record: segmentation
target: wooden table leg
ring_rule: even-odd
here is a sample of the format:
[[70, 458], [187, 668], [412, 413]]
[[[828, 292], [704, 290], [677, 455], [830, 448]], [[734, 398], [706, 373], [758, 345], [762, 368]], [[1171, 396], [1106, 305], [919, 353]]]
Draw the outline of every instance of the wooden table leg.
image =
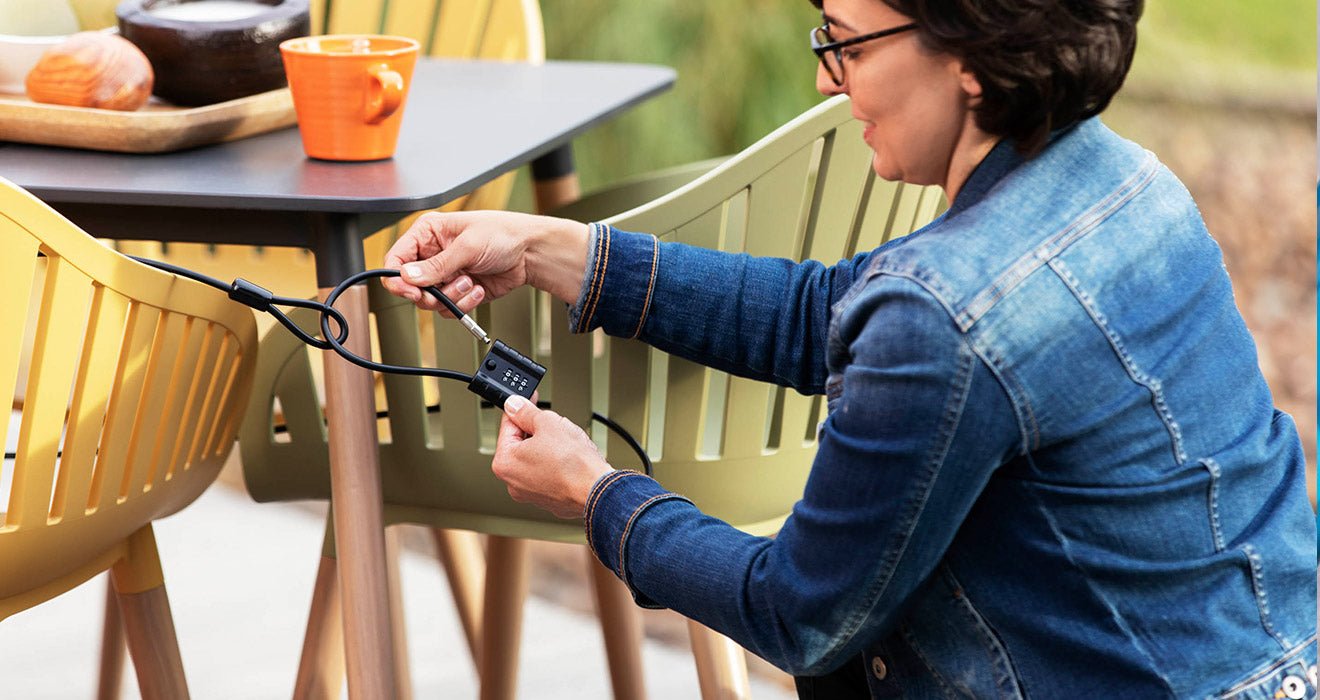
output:
[[[331, 352], [324, 353], [333, 514], [344, 625], [345, 655], [349, 695], [354, 700], [389, 699], [395, 691], [394, 656], [387, 592], [385, 548], [373, 388], [370, 373], [353, 365]], [[367, 288], [360, 285], [344, 292], [335, 305], [344, 314], [352, 332], [345, 347], [360, 356], [370, 356]], [[322, 300], [332, 289], [321, 288]]]

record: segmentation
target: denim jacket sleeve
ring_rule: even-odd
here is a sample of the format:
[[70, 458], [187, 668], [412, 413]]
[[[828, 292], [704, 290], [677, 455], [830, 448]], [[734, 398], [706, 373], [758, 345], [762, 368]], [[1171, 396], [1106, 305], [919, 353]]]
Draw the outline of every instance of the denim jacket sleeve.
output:
[[830, 411], [803, 497], [775, 539], [752, 537], [700, 512], [696, 506], [639, 473], [615, 472], [597, 482], [587, 503], [587, 537], [597, 556], [629, 586], [640, 605], [672, 608], [728, 636], [784, 670], [797, 675], [820, 675], [879, 640], [900, 622], [906, 604], [942, 560], [959, 527], [998, 466], [1021, 452], [1020, 432], [1008, 398], [989, 366], [955, 325], [941, 302], [914, 280], [882, 275], [868, 280], [840, 306], [830, 337]]
[[587, 269], [579, 299], [570, 310], [570, 324], [576, 333], [600, 327], [613, 336], [637, 338], [668, 353], [737, 375], [792, 387], [805, 394], [819, 394], [824, 391], [826, 337], [831, 307], [850, 287], [867, 254], [827, 267], [814, 260], [798, 264], [787, 260], [728, 253], [674, 243], [664, 243], [649, 235], [621, 231], [593, 223]]

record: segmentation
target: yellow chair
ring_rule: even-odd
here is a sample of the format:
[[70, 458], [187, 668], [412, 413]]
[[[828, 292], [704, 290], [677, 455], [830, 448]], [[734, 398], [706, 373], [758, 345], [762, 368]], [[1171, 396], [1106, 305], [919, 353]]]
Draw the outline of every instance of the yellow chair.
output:
[[[187, 692], [151, 523], [188, 505], [215, 479], [233, 443], [251, 385], [257, 339], [252, 313], [207, 287], [144, 267], [106, 248], [32, 196], [0, 178], [0, 297], [0, 324], [6, 339], [0, 347], [0, 389], [13, 393], [20, 381], [20, 359], [26, 336], [33, 338], [14, 458], [0, 467], [0, 495], [7, 480], [11, 487], [0, 505], [0, 619], [40, 604], [109, 569], [144, 697], [182, 699]], [[29, 307], [39, 308], [32, 325], [28, 323]]]
[[[570, 334], [562, 307], [525, 288], [478, 309], [476, 318], [487, 331], [551, 368], [540, 391], [558, 410], [586, 427], [593, 410], [621, 421], [656, 454], [655, 473], [665, 484], [687, 493], [711, 512], [755, 533], [774, 533], [800, 494], [815, 450], [814, 428], [823, 409], [821, 401], [766, 385], [726, 377], [667, 357], [633, 341], [610, 340], [604, 357], [594, 357], [592, 336]], [[877, 180], [845, 98], [828, 101], [681, 188], [610, 221], [692, 243], [799, 259], [810, 256], [833, 261], [910, 231], [934, 216], [940, 204], [939, 191]], [[491, 533], [502, 548], [522, 538], [581, 543], [581, 523], [563, 521], [530, 506], [513, 502], [488, 468], [500, 415], [457, 383], [389, 375], [384, 378], [387, 418], [381, 424], [382, 489], [387, 523], [407, 522]], [[254, 389], [240, 439], [249, 493], [262, 502], [327, 498], [327, 450], [309, 351], [286, 333], [277, 330], [263, 339]], [[371, 306], [384, 363], [430, 364], [471, 371], [484, 351], [456, 321], [421, 324], [416, 308], [372, 285]], [[748, 684], [739, 649], [694, 624], [693, 644], [704, 697], [745, 696]], [[481, 656], [483, 697], [511, 697], [516, 647], [486, 644]], [[491, 548], [506, 581], [502, 593], [486, 595], [487, 611], [512, 615], [526, 579], [519, 559]], [[591, 205], [616, 206], [652, 189], [641, 181], [566, 210], [596, 218]], [[592, 559], [594, 581], [605, 591], [602, 612], [631, 605], [616, 581]], [[641, 694], [640, 679], [611, 667], [617, 697]], [[617, 466], [635, 466], [632, 452], [611, 436], [607, 453]], [[607, 620], [606, 634], [635, 634], [625, 614], [622, 628]], [[665, 175], [685, 182], [709, 165]], [[439, 396], [440, 411], [428, 406], [428, 396]], [[314, 328], [315, 318], [300, 316], [299, 323]], [[276, 399], [283, 408], [283, 424], [275, 416]], [[766, 430], [774, 437], [767, 450]]]

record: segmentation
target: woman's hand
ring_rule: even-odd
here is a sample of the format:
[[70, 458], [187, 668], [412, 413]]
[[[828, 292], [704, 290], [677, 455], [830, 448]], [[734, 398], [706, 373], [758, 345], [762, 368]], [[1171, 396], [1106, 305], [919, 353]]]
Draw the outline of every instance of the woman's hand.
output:
[[386, 254], [383, 264], [388, 268], [401, 270], [401, 278], [384, 278], [383, 283], [387, 290], [426, 309], [443, 311], [443, 306], [419, 288], [436, 285], [466, 313], [488, 298], [498, 298], [527, 283], [547, 291], [570, 304], [577, 298], [586, 262], [587, 227], [579, 223], [560, 219], [505, 212], [468, 212], [446, 213], [432, 212], [419, 217]]
[[586, 501], [596, 480], [612, 469], [583, 430], [567, 419], [551, 411], [539, 409], [534, 403], [513, 395], [506, 401], [491, 471], [506, 484], [512, 500], [535, 505], [561, 518], [581, 518], [584, 514]]

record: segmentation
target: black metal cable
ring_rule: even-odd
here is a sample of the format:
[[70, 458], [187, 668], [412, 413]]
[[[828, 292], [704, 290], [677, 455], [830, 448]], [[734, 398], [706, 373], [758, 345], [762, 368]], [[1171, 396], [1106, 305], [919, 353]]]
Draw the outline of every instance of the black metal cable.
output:
[[[343, 347], [342, 341], [330, 333], [328, 314], [321, 315], [321, 328], [323, 336], [334, 351], [349, 362], [370, 370], [388, 373], [415, 376], [431, 376], [469, 382], [473, 376], [449, 369], [393, 365], [378, 363], [355, 354]], [[398, 277], [400, 271], [387, 269], [375, 269], [357, 273], [344, 280], [334, 288], [324, 301], [324, 307], [331, 308], [343, 292], [362, 281], [373, 278]], [[461, 319], [467, 317], [449, 298], [434, 287], [425, 287], [425, 291], [443, 302], [456, 317]]]
[[[319, 349], [333, 351], [351, 363], [372, 371], [413, 376], [430, 376], [469, 382], [473, 379], [472, 375], [449, 369], [393, 365], [375, 362], [351, 352], [343, 344], [347, 341], [349, 330], [346, 318], [332, 306], [346, 290], [367, 279], [397, 277], [401, 272], [390, 269], [374, 269], [357, 273], [344, 280], [332, 290], [324, 302], [299, 298], [278, 296], [259, 286], [240, 278], [229, 284], [203, 274], [165, 262], [136, 256], [128, 256], [138, 262], [207, 285], [226, 293], [231, 299], [273, 316], [288, 330], [303, 342]], [[443, 304], [474, 336], [488, 344], [492, 341], [487, 334], [449, 298], [433, 285], [421, 288]], [[645, 474], [652, 475], [652, 464], [645, 450], [624, 428], [605, 416], [593, 411], [592, 418], [619, 436], [639, 457]], [[305, 308], [315, 311], [320, 315], [321, 339], [311, 336], [279, 310], [278, 306]], [[331, 333], [330, 323], [332, 319], [338, 327], [339, 333]], [[538, 407], [549, 408], [549, 402], [538, 402]], [[388, 412], [377, 412], [377, 418], [387, 417]], [[5, 459], [15, 459], [14, 453], [5, 453]], [[427, 406], [428, 412], [440, 408]]]
[[332, 345], [307, 333], [284, 314], [277, 306], [305, 308], [318, 312], [323, 320], [322, 329], [329, 329], [324, 319], [328, 316], [334, 319], [340, 330], [336, 338], [340, 344], [346, 341], [348, 334], [348, 326], [342, 314], [331, 306], [303, 298], [277, 296], [262, 288], [243, 279], [237, 279], [229, 285], [215, 278], [165, 262], [134, 256], [128, 256], [140, 263], [205, 284], [226, 293], [230, 298], [257, 310], [270, 314], [288, 330], [305, 343], [322, 350], [333, 350]]
[[[620, 437], [636, 454], [639, 458], [643, 471], [647, 475], [652, 475], [653, 466], [648, 454], [626, 430], [611, 419], [597, 412], [592, 412], [591, 419], [600, 423]], [[284, 434], [288, 432], [288, 427], [284, 424], [277, 424], [272, 431], [276, 434]], [[439, 404], [432, 405], [428, 404], [425, 411], [429, 414], [438, 412], [442, 409]], [[378, 410], [375, 414], [376, 419], [386, 419], [390, 416], [388, 410]], [[537, 407], [543, 409], [552, 409], [552, 402], [538, 401]], [[483, 403], [483, 407], [493, 407], [493, 404]]]

